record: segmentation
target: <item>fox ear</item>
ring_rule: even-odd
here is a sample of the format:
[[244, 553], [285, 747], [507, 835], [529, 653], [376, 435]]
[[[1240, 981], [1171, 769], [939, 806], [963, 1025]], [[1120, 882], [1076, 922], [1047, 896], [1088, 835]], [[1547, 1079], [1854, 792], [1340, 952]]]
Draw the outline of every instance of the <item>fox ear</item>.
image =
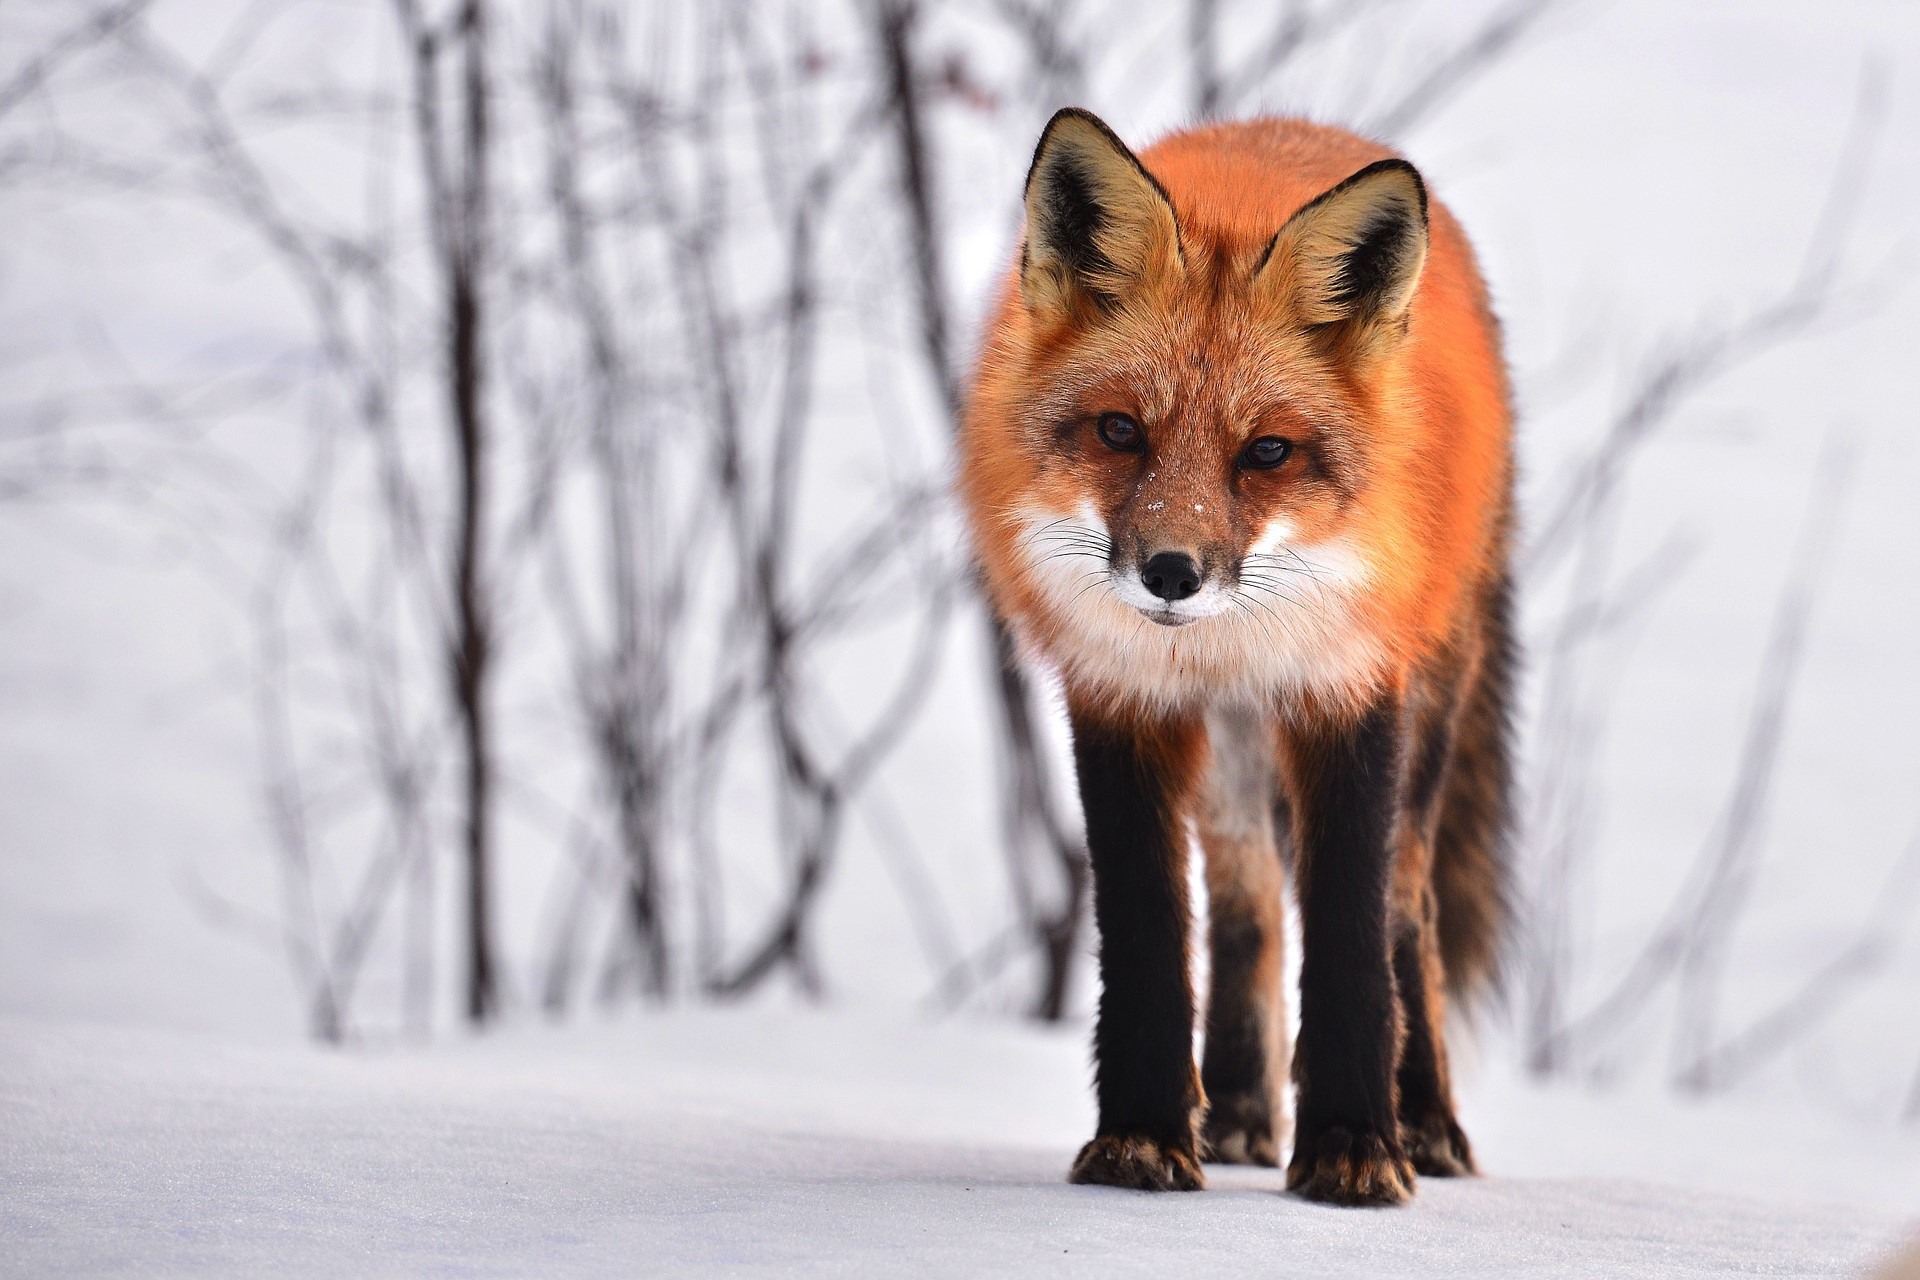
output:
[[1256, 284], [1289, 301], [1304, 324], [1339, 327], [1361, 340], [1400, 332], [1422, 272], [1428, 248], [1428, 203], [1425, 185], [1415, 168], [1403, 160], [1387, 158], [1362, 169], [1297, 211], [1275, 237], [1256, 272]]
[[1085, 303], [1110, 310], [1141, 284], [1178, 268], [1181, 253], [1177, 220], [1165, 191], [1105, 123], [1086, 111], [1070, 108], [1055, 113], [1040, 138], [1025, 189], [1027, 230], [1021, 265], [1022, 291], [1034, 311], [1068, 315]]

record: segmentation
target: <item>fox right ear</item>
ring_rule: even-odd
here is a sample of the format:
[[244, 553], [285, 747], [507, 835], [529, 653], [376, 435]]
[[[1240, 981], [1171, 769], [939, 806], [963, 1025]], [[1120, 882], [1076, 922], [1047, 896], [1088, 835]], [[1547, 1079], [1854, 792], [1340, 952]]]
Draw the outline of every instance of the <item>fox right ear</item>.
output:
[[1256, 284], [1287, 300], [1304, 323], [1343, 332], [1363, 349], [1403, 330], [1428, 252], [1428, 198], [1425, 184], [1414, 167], [1403, 160], [1387, 159], [1368, 165], [1298, 210], [1273, 239], [1255, 272]]
[[1087, 304], [1109, 311], [1141, 284], [1178, 268], [1181, 253], [1177, 221], [1165, 191], [1105, 123], [1084, 110], [1069, 108], [1056, 113], [1041, 135], [1025, 189], [1027, 229], [1021, 264], [1022, 294], [1035, 312], [1068, 316]]

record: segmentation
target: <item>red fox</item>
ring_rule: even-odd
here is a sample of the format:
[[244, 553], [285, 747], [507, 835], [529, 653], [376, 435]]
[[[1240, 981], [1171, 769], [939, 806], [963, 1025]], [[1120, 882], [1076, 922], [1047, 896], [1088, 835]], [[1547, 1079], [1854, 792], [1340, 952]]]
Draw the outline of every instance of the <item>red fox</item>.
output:
[[[1455, 1117], [1443, 1031], [1446, 1005], [1492, 979], [1506, 917], [1512, 495], [1511, 410], [1497, 324], [1466, 237], [1408, 162], [1343, 130], [1283, 118], [1205, 127], [1173, 135], [1136, 157], [1098, 118], [1070, 108], [1045, 127], [1026, 183], [1024, 246], [987, 328], [962, 431], [960, 491], [990, 601], [1029, 650], [1057, 669], [1064, 688], [1091, 858], [1102, 986], [1094, 1035], [1099, 1128], [1072, 1165], [1073, 1181], [1152, 1189], [1200, 1189], [1202, 1158], [1275, 1164], [1286, 1142], [1287, 1017], [1281, 981], [1283, 867], [1292, 871], [1302, 930], [1294, 1135], [1286, 1185], [1314, 1200], [1391, 1205], [1412, 1195], [1415, 1176], [1473, 1173], [1471, 1148]], [[1198, 828], [1210, 894], [1212, 977], [1202, 1069], [1194, 1072], [1186, 862], [1188, 823]]]

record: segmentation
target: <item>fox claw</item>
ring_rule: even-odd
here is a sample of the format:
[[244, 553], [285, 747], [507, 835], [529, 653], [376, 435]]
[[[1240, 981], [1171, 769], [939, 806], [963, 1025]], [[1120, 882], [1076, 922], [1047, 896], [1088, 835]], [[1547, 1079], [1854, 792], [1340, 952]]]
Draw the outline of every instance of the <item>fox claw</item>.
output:
[[1193, 1151], [1162, 1144], [1152, 1139], [1136, 1135], [1107, 1135], [1094, 1138], [1081, 1149], [1068, 1178], [1072, 1183], [1103, 1185], [1152, 1191], [1204, 1189], [1205, 1180]]

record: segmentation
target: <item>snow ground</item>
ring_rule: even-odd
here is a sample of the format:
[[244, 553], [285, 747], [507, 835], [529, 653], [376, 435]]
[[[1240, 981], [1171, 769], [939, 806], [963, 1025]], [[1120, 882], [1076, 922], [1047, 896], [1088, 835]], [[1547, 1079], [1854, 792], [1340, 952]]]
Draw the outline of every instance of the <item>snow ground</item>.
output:
[[[1156, 1199], [1063, 1185], [1066, 1161], [1091, 1128], [1083, 1032], [836, 1014], [691, 1014], [334, 1056], [288, 1040], [300, 1024], [279, 960], [211, 927], [192, 885], [264, 911], [277, 899], [256, 805], [256, 749], [243, 692], [216, 681], [239, 650], [228, 604], [195, 578], [178, 541], [140, 513], [9, 507], [0, 544], [0, 1273], [515, 1274], [834, 1270], [885, 1275], [1067, 1269], [1363, 1274], [1846, 1274], [1886, 1248], [1920, 1205], [1920, 1133], [1894, 1126], [1919, 1053], [1920, 940], [1906, 930], [1887, 973], [1812, 1046], [1773, 1065], [1758, 1092], [1695, 1107], [1657, 1096], [1652, 1037], [1628, 1092], [1544, 1091], [1513, 1077], [1509, 1048], [1489, 1043], [1466, 1116], [1491, 1177], [1469, 1185], [1428, 1184], [1405, 1212], [1335, 1213], [1279, 1196], [1274, 1171], [1216, 1171], [1206, 1196]], [[1593, 982], [1618, 973], [1718, 813], [1780, 567], [1804, 505], [1808, 441], [1852, 423], [1863, 443], [1859, 488], [1810, 652], [1762, 888], [1732, 984], [1738, 1013], [1765, 1007], [1843, 944], [1913, 827], [1920, 518], [1912, 210], [1920, 191], [1920, 7], [1875, 1], [1623, 0], [1583, 6], [1409, 144], [1480, 243], [1527, 388], [1526, 469], [1542, 493], [1644, 345], [1777, 288], [1797, 262], [1848, 122], [1863, 59], [1889, 67], [1889, 115], [1851, 258], [1856, 272], [1888, 264], [1872, 313], [1744, 374], [1649, 457], [1636, 529], [1648, 547], [1679, 527], [1707, 549], [1653, 622], [1617, 716], [1589, 942]], [[130, 207], [68, 202], [46, 215], [10, 202], [0, 329], [66, 351], [102, 316], [140, 364], [243, 349], [272, 329], [275, 295], [227, 233]], [[969, 949], [1002, 927], [1004, 886], [980, 867], [991, 812], [970, 655], [956, 650], [939, 701], [889, 775]], [[897, 911], [881, 861], [859, 844], [836, 874], [822, 935], [836, 999], [906, 1005], [930, 986]], [[999, 268], [1014, 176], [979, 186], [982, 270]], [[515, 975], [527, 973], [541, 897], [509, 890], [502, 905]], [[1581, 342], [1601, 348], [1571, 404], [1549, 375]], [[1109, 112], [1128, 137], [1149, 138], [1170, 120]]]
[[[1466, 1115], [1491, 1176], [1466, 1182], [1425, 1181], [1413, 1206], [1393, 1211], [1330, 1210], [1281, 1195], [1279, 1171], [1214, 1168], [1208, 1193], [1168, 1197], [1065, 1185], [1063, 1170], [1090, 1125], [1083, 1028], [1049, 1031], [974, 1020], [932, 1025], [895, 1016], [733, 1010], [635, 1018], [559, 1031], [524, 1029], [428, 1051], [392, 1047], [339, 1054], [276, 1042], [30, 1020], [0, 1021], [0, 1270], [9, 1274], [450, 1275], [750, 1274], [971, 1275], [1010, 1273], [1565, 1276], [1845, 1275], [1859, 1273], [1900, 1239], [1903, 1207], [1920, 1203], [1920, 1136], [1903, 1130], [1873, 1144], [1824, 1120], [1803, 1129], [1725, 1125], [1726, 1108], [1628, 1107], [1487, 1077], [1471, 1091]], [[1751, 1195], [1718, 1193], [1736, 1167]]]

